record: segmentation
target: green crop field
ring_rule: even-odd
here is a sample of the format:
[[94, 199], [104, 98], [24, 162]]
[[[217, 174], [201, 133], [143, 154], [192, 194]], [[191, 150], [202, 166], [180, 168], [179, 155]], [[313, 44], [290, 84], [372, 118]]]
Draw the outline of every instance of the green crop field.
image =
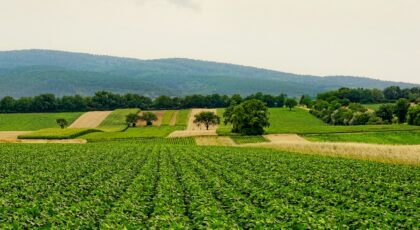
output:
[[99, 132], [99, 130], [83, 128], [68, 128], [64, 129], [56, 128], [50, 128], [48, 129], [43, 129], [19, 136], [19, 139], [69, 139], [78, 137], [88, 133]]
[[145, 144], [140, 145], [135, 141], [130, 142], [92, 143], [84, 145], [32, 145], [0, 144], [0, 203], [0, 229], [64, 228], [73, 229], [145, 229], [150, 228], [173, 229], [235, 229], [240, 228], [297, 229], [338, 228], [364, 229], [369, 228], [392, 229], [416, 229], [420, 228], [418, 205], [420, 194], [420, 168], [344, 159], [283, 153], [271, 150], [219, 147], [202, 147], [171, 145]]
[[170, 125], [170, 122], [173, 115], [176, 111], [177, 110], [166, 110], [164, 113], [162, 121], [162, 124], [160, 125]]
[[401, 131], [397, 132], [378, 132], [360, 133], [338, 134], [330, 134], [310, 135], [306, 135], [305, 138], [311, 141], [334, 142], [356, 142], [363, 143], [386, 144], [414, 145], [420, 145], [420, 131]]
[[[403, 124], [381, 125], [372, 125], [350, 126], [335, 126], [326, 124], [322, 121], [309, 113], [307, 110], [296, 108], [291, 111], [285, 108], [269, 108], [270, 116], [270, 127], [266, 129], [267, 134], [286, 133], [308, 134], [331, 133], [342, 133], [365, 132], [397, 131], [414, 130], [420, 130], [420, 126], [411, 126]], [[229, 135], [231, 128], [230, 126], [222, 124], [217, 131], [220, 135]], [[224, 109], [219, 109], [218, 114], [222, 114]]]
[[109, 115], [106, 118], [97, 128], [104, 131], [109, 132], [117, 132], [125, 130], [127, 128], [127, 124], [125, 120], [127, 115], [133, 113], [137, 113], [141, 111], [138, 109], [116, 109]]
[[30, 113], [8, 114], [0, 114], [0, 131], [31, 131], [48, 128], [53, 128], [58, 127], [56, 123], [56, 119], [63, 118], [67, 120], [69, 124], [70, 124], [83, 114], [83, 112], [69, 112], [67, 113]]
[[185, 128], [187, 126], [190, 112], [192, 111], [188, 109], [183, 109], [185, 110], [179, 110], [178, 116], [177, 117], [176, 126], [184, 127]]
[[262, 136], [231, 136], [231, 138], [236, 144], [240, 144], [257, 143], [268, 142], [268, 140]]
[[182, 127], [174, 126], [162, 126], [158, 127], [152, 126], [147, 127], [129, 128], [122, 132], [103, 132], [91, 133], [81, 136], [80, 138], [86, 139], [90, 141], [100, 140], [123, 139], [135, 138], [154, 137], [164, 137], [168, 136], [171, 132], [182, 129]]
[[90, 142], [103, 142], [101, 141], [108, 142], [120, 142], [131, 141], [132, 143], [141, 144], [147, 144], [168, 145], [196, 145], [196, 141], [193, 137], [173, 138], [152, 137], [140, 137], [138, 138], [125, 138], [117, 139], [119, 138], [113, 139], [106, 139], [100, 140], [102, 139], [90, 139], [89, 143]]

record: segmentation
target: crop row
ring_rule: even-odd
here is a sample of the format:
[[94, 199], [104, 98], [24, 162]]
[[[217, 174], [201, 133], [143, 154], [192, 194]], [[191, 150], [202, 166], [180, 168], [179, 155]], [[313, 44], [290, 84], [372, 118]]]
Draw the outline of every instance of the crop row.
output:
[[139, 145], [137, 141], [127, 142], [94, 143], [86, 145], [0, 145], [0, 228], [87, 228], [120, 229], [167, 228], [190, 229], [219, 228], [225, 229], [246, 228], [419, 228], [419, 220], [420, 174], [419, 168], [333, 158], [298, 155], [257, 149], [149, 144]]

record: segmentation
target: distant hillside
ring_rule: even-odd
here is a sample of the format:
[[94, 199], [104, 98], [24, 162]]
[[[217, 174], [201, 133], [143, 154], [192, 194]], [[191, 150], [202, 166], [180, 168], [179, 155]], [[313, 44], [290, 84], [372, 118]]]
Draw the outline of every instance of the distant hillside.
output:
[[324, 77], [301, 75], [237, 65], [186, 59], [168, 59], [144, 60], [66, 52], [45, 50], [23, 50], [21, 51], [8, 51], [0, 52], [0, 97], [7, 95], [16, 97], [37, 95], [41, 93], [53, 93], [60, 96], [77, 94], [90, 95], [99, 90], [106, 90], [118, 93], [134, 92], [154, 97], [160, 95], [180, 96], [198, 93], [203, 94], [210, 94], [214, 93], [227, 94], [239, 93], [245, 95], [261, 91], [267, 93], [274, 94], [285, 93], [292, 96], [307, 94], [314, 95], [319, 92], [344, 87], [384, 88], [391, 85], [397, 85], [404, 88], [418, 85], [396, 82], [382, 81], [373, 79], [347, 76], [336, 76]]

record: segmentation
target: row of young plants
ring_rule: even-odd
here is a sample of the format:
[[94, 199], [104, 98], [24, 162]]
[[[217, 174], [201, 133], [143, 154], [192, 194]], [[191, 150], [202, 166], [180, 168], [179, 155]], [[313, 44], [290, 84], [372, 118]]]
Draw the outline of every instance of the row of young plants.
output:
[[345, 229], [368, 228], [419, 228], [418, 217], [418, 198], [420, 194], [420, 168], [325, 157], [298, 155], [269, 150], [221, 147], [204, 147], [149, 144], [139, 145], [134, 140], [125, 142], [97, 143], [86, 145], [0, 145], [0, 228], [68, 228], [139, 229], [152, 228], [195, 229], [270, 228], [274, 229], [289, 228], [341, 228]]

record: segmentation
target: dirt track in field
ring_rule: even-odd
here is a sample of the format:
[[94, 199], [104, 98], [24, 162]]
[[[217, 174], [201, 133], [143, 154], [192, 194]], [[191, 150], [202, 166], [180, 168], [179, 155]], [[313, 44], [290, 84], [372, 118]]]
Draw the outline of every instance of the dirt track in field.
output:
[[218, 127], [219, 126], [210, 126], [208, 131], [204, 126], [198, 126], [193, 122], [195, 118], [195, 115], [200, 113], [203, 112], [212, 112], [216, 114], [217, 114], [217, 110], [215, 109], [192, 109], [190, 114], [189, 117], [187, 128], [186, 130], [173, 132], [168, 136], [171, 137], [181, 137], [202, 136], [215, 136], [217, 135], [216, 131]]
[[48, 143], [57, 144], [83, 144], [87, 143], [87, 141], [83, 139], [75, 139], [57, 140], [53, 140], [35, 139], [0, 139], [0, 143], [10, 143], [29, 144], [44, 144]]
[[[153, 124], [151, 125], [155, 126], [160, 127], [162, 123], [163, 119], [163, 118], [165, 111], [144, 111], [146, 112], [150, 112], [154, 113], [157, 117], [157, 120], [153, 122]], [[140, 120], [136, 123], [136, 126], [140, 127], [145, 126], [146, 126], [146, 121]], [[139, 114], [141, 117], [142, 113], [142, 112], [140, 112]]]
[[20, 135], [25, 134], [32, 132], [33, 131], [0, 131], [0, 140], [7, 139], [18, 139], [16, 138]]
[[68, 127], [70, 128], [95, 128], [99, 126], [112, 111], [94, 111], [92, 112], [87, 112], [83, 114], [75, 121]]

